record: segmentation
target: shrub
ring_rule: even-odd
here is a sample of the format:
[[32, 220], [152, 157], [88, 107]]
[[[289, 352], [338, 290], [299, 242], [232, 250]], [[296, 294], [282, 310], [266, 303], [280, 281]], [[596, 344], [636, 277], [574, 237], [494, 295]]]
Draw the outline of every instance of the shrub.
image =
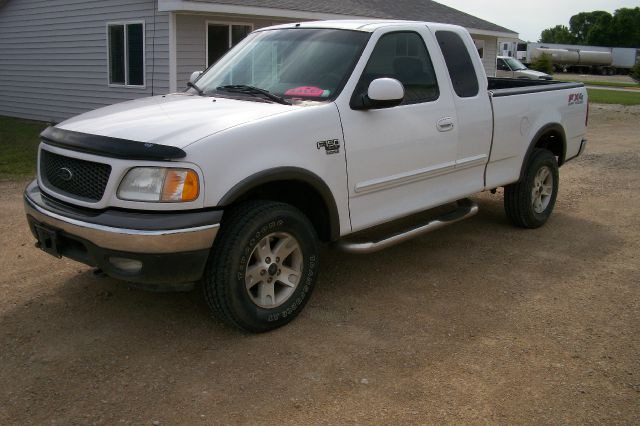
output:
[[531, 67], [534, 70], [542, 72], [549, 74], [553, 74], [554, 69], [552, 61], [550, 56], [545, 53], [542, 54], [532, 62]]
[[639, 62], [631, 69], [631, 73], [630, 74], [633, 79], [639, 84], [640, 84], [640, 62]]

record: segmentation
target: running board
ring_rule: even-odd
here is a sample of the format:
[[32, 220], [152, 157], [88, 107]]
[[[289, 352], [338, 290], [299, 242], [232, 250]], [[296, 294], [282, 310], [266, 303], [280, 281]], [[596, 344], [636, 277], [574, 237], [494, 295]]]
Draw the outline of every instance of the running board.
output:
[[474, 216], [478, 211], [478, 205], [474, 202], [468, 199], [458, 200], [458, 208], [451, 212], [445, 214], [423, 225], [390, 236], [379, 241], [363, 242], [352, 242], [343, 240], [336, 243], [336, 247], [342, 251], [355, 254], [366, 254], [376, 252], [444, 227]]

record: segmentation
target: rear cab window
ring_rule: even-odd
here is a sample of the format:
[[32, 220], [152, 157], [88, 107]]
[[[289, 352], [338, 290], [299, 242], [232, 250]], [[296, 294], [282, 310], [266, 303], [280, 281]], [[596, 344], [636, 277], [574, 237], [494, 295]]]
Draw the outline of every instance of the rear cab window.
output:
[[443, 31], [436, 31], [436, 38], [440, 46], [453, 86], [455, 93], [461, 98], [476, 97], [479, 92], [479, 88], [478, 77], [468, 49], [459, 35], [452, 31]]

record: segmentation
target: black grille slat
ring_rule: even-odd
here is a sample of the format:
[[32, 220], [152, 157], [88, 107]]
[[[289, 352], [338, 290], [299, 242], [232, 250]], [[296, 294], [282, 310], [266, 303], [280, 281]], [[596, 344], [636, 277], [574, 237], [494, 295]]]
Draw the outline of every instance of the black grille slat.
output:
[[[40, 157], [40, 171], [43, 182], [48, 186], [68, 196], [95, 202], [101, 200], [105, 191], [111, 171], [111, 166], [107, 164], [98, 163], [59, 155], [45, 150], [41, 150]], [[71, 172], [71, 177], [69, 180], [69, 174], [67, 170]]]

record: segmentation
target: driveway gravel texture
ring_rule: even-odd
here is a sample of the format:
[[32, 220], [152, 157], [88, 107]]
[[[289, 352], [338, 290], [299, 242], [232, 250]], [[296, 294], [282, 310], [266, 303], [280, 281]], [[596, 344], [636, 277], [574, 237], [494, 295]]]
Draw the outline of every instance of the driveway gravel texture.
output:
[[227, 328], [210, 317], [198, 293], [160, 294], [133, 289], [125, 283], [94, 275], [91, 269], [69, 260], [58, 260], [36, 249], [23, 214], [21, 196], [26, 182], [0, 182], [0, 425], [58, 424], [153, 424], [157, 425], [238, 424], [608, 424], [640, 425], [640, 109], [592, 105], [587, 154], [562, 168], [559, 200], [549, 223], [539, 230], [522, 230], [509, 225], [503, 211], [502, 192], [476, 195], [481, 211], [474, 218], [373, 255], [350, 255], [324, 250], [321, 275], [309, 305], [292, 324], [269, 334], [249, 335]]

